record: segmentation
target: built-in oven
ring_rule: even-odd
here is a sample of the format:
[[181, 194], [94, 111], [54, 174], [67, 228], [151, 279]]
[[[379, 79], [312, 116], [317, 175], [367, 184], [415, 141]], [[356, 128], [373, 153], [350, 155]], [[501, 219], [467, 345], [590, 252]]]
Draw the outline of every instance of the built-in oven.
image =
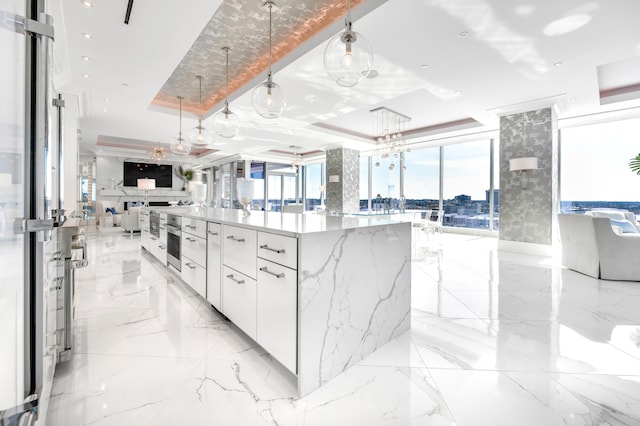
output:
[[159, 239], [160, 237], [160, 214], [157, 212], [151, 211], [150, 214], [150, 234], [155, 237]]
[[179, 271], [181, 271], [181, 217], [179, 216], [168, 214], [166, 227], [167, 231], [167, 263]]

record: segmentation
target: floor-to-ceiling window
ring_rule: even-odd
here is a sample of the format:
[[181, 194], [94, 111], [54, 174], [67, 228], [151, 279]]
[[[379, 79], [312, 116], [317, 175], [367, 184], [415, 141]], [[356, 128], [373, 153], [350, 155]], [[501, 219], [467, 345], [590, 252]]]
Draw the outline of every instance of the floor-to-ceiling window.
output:
[[433, 147], [429, 148], [415, 149], [404, 154], [404, 162], [406, 169], [404, 172], [404, 188], [406, 200], [406, 208], [412, 210], [430, 210], [437, 211], [439, 204], [439, 147]]
[[373, 206], [370, 202], [369, 171], [369, 166], [371, 159], [371, 157], [363, 155], [360, 155], [359, 162], [359, 191], [360, 207], [360, 211], [367, 211], [373, 208]]
[[444, 146], [444, 152], [443, 207], [445, 215], [443, 221], [445, 226], [486, 229], [490, 229], [490, 207], [489, 203], [490, 185], [490, 143], [486, 140]]
[[561, 129], [561, 211], [567, 213], [581, 213], [596, 208], [616, 208], [630, 210], [640, 215], [640, 177], [629, 170], [628, 162], [640, 152], [640, 118], [630, 119]]
[[400, 171], [399, 160], [390, 161], [390, 159], [384, 160], [379, 160], [374, 157], [371, 172], [372, 194], [372, 204], [375, 211], [376, 208], [397, 208], [397, 203], [400, 196]]
[[304, 166], [305, 205], [305, 210], [314, 210], [323, 203], [324, 186], [323, 185], [323, 164], [321, 163]]

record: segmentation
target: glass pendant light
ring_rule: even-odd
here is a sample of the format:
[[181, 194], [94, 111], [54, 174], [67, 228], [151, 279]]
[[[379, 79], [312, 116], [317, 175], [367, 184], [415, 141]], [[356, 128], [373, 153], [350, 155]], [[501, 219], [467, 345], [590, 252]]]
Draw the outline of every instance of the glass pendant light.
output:
[[173, 154], [180, 156], [185, 156], [189, 154], [191, 150], [191, 146], [182, 136], [182, 102], [183, 96], [178, 96], [180, 104], [180, 124], [179, 133], [178, 137], [173, 140], [170, 146], [170, 149]]
[[199, 80], [199, 97], [200, 113], [198, 123], [198, 125], [190, 130], [188, 134], [188, 139], [191, 144], [197, 146], [207, 146], [213, 142], [213, 137], [211, 133], [207, 129], [202, 126], [202, 81], [203, 77], [199, 75], [195, 78]]
[[263, 82], [254, 88], [252, 94], [252, 101], [254, 108], [258, 114], [265, 118], [273, 119], [279, 117], [285, 109], [286, 103], [286, 98], [282, 89], [279, 85], [273, 82], [271, 66], [272, 56], [272, 9], [275, 4], [271, 1], [267, 1], [263, 4], [269, 8], [269, 69], [266, 81]]
[[232, 138], [237, 135], [239, 127], [239, 121], [237, 115], [229, 109], [228, 94], [228, 83], [229, 51], [232, 50], [228, 47], [223, 47], [222, 49], [226, 54], [226, 87], [225, 108], [214, 115], [213, 121], [214, 131], [220, 136], [226, 138]]
[[373, 52], [367, 40], [359, 33], [352, 30], [352, 24], [350, 12], [350, 0], [348, 0], [348, 11], [345, 21], [345, 30], [332, 38], [327, 45], [323, 57], [325, 69], [330, 78], [337, 82], [339, 86], [350, 87], [357, 85], [362, 79], [368, 75], [373, 63]]

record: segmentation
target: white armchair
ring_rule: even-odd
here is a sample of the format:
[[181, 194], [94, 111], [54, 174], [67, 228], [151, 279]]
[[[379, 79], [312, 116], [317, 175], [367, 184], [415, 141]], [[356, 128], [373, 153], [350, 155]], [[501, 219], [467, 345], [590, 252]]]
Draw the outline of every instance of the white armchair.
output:
[[131, 234], [135, 231], [140, 231], [139, 217], [139, 213], [142, 207], [128, 207], [128, 214], [122, 215], [121, 221], [121, 225], [124, 230], [130, 232]]
[[614, 231], [611, 224], [611, 219], [603, 217], [594, 217], [593, 220], [598, 248], [600, 265], [600, 278], [610, 280], [640, 281], [640, 250], [640, 233], [623, 233], [619, 234]]
[[593, 277], [608, 280], [617, 280], [640, 281], [640, 233], [634, 230], [635, 224], [629, 223], [627, 231], [619, 233], [614, 230], [611, 217], [601, 217], [592, 215], [568, 214], [559, 214], [558, 220], [562, 245], [562, 264], [566, 267]]

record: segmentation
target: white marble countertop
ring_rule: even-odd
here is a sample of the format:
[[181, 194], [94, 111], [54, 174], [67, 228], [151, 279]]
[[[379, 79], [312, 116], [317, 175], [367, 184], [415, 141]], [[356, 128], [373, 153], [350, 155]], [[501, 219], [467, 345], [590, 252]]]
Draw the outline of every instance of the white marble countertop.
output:
[[398, 224], [409, 221], [400, 219], [394, 220], [372, 216], [361, 216], [353, 217], [320, 215], [313, 213], [289, 213], [254, 211], [249, 216], [245, 216], [242, 210], [204, 207], [153, 207], [148, 210], [226, 224], [235, 225], [287, 235], [294, 236], [305, 234], [329, 231], [337, 231], [351, 229]]

